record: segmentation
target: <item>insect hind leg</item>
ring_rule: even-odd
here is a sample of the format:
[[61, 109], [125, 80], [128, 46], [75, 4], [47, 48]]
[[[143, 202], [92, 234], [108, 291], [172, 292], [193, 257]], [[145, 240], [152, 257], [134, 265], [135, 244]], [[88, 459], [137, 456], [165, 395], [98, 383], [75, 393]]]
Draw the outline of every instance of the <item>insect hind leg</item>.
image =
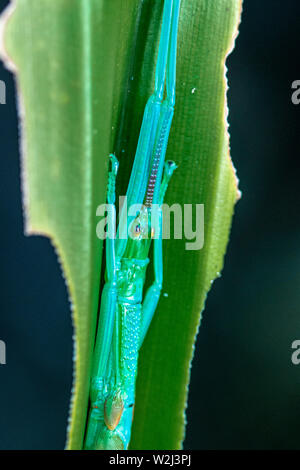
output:
[[173, 3], [172, 12], [171, 27], [169, 45], [168, 53], [167, 70], [166, 86], [167, 94], [167, 99], [170, 105], [174, 107], [175, 103], [176, 74], [177, 45], [178, 29], [179, 20], [180, 4], [181, 0], [174, 0]]

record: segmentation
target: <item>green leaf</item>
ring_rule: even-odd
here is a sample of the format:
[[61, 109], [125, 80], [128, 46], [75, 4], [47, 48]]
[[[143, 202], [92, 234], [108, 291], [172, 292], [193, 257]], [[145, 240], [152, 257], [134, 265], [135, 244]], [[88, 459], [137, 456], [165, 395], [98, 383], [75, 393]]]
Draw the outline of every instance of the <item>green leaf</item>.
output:
[[[99, 297], [102, 246], [96, 235], [96, 207], [105, 201], [108, 154], [114, 150], [120, 160], [119, 183], [120, 194], [124, 194], [134, 155], [144, 107], [152, 89], [163, 2], [150, 0], [47, 0], [39, 1], [15, 0], [2, 19], [2, 28], [5, 22], [5, 49], [1, 52], [8, 65], [16, 72], [22, 128], [23, 195], [26, 212], [26, 230], [28, 234], [41, 233], [50, 237], [59, 255], [71, 300], [75, 332], [74, 387], [68, 443], [70, 449], [81, 449], [86, 419], [90, 367]], [[186, 251], [185, 240], [164, 241], [164, 291], [168, 296], [163, 296], [140, 355], [135, 414], [131, 447], [135, 449], [175, 449], [180, 447], [184, 432], [184, 414], [194, 341], [206, 295], [213, 280], [221, 270], [229, 233], [234, 204], [238, 194], [235, 174], [230, 160], [226, 118], [226, 101], [225, 58], [233, 44], [241, 9], [241, 0], [182, 0], [179, 33], [176, 110], [167, 155], [179, 165], [167, 195], [168, 204], [205, 204], [205, 245], [201, 251]]]

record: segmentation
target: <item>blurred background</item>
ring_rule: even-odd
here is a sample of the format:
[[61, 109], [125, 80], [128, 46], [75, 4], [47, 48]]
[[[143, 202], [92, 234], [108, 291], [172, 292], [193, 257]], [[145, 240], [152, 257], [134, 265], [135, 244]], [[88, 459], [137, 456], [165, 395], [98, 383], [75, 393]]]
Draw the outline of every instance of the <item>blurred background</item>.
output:
[[[231, 153], [239, 178], [243, 197], [237, 205], [222, 277], [215, 282], [208, 298], [196, 346], [190, 387], [185, 449], [300, 449], [300, 367], [291, 363], [292, 342], [300, 337], [300, 247], [299, 136], [300, 106], [292, 105], [292, 81], [300, 79], [299, 50], [300, 5], [297, 0], [244, 0], [243, 19], [235, 49], [228, 61]], [[70, 392], [72, 381], [72, 328], [66, 289], [55, 254], [48, 240], [43, 237], [24, 237], [20, 181], [18, 126], [13, 76], [0, 65], [0, 79], [6, 82], [8, 104], [0, 106], [1, 177], [0, 194], [0, 213], [1, 217], [0, 246], [1, 259], [0, 268], [0, 339], [5, 341], [7, 349], [7, 364], [0, 367], [0, 449], [60, 449], [64, 448]], [[1, 11], [9, 2], [0, 0]]]

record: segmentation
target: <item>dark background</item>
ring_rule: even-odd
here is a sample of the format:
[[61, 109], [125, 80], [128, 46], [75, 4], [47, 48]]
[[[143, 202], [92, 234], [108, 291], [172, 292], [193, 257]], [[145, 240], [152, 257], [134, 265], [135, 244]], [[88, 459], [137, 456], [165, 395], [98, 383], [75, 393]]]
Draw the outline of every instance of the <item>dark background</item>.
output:
[[[300, 78], [299, 59], [300, 2], [296, 0], [244, 0], [243, 20], [235, 50], [228, 60], [230, 122], [232, 157], [238, 173], [243, 197], [236, 208], [231, 237], [222, 278], [216, 281], [208, 298], [197, 343], [191, 378], [185, 449], [300, 449], [300, 368], [291, 363], [291, 343], [300, 337], [300, 247], [299, 187], [300, 173], [298, 127], [300, 108], [291, 103], [291, 82]], [[1, 217], [0, 246], [1, 259], [0, 266], [0, 338], [7, 343], [7, 365], [0, 367], [0, 449], [63, 449], [72, 377], [72, 328], [66, 290], [54, 252], [48, 240], [41, 237], [24, 237], [23, 231], [17, 122], [14, 82], [12, 76], [0, 64], [0, 79], [7, 83], [7, 104], [0, 106], [0, 136], [1, 148], [0, 171], [0, 213]], [[0, 9], [9, 2], [0, 0]]]

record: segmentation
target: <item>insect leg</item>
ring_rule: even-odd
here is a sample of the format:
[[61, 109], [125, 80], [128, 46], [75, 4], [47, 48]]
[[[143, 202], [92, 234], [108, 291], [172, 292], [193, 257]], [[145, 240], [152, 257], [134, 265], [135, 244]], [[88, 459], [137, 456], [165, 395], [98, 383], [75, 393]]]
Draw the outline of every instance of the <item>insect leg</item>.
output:
[[141, 347], [155, 312], [161, 294], [163, 279], [163, 269], [162, 246], [162, 225], [163, 215], [160, 207], [162, 204], [169, 182], [174, 171], [177, 167], [173, 161], [166, 161], [164, 165], [164, 171], [159, 197], [158, 222], [158, 231], [154, 240], [154, 271], [155, 279], [153, 284], [149, 288], [146, 293], [145, 299], [143, 303], [142, 317], [140, 335], [140, 347]]
[[170, 41], [168, 53], [167, 70], [166, 86], [167, 94], [167, 99], [171, 106], [175, 106], [175, 99], [176, 77], [176, 70], [177, 48], [178, 26], [179, 21], [180, 3], [181, 0], [174, 0], [173, 4], [172, 17], [171, 31], [170, 36]]
[[124, 407], [124, 402], [122, 392], [122, 378], [120, 360], [121, 335], [120, 326], [120, 309], [117, 304], [116, 310], [111, 350], [110, 363], [110, 374], [112, 387], [104, 403], [104, 419], [107, 429], [114, 430], [120, 421]]
[[[172, 3], [172, 13], [170, 19], [170, 32], [168, 46], [167, 68], [166, 79], [166, 98], [162, 105], [162, 109], [155, 147], [154, 157], [153, 161], [154, 163], [153, 167], [156, 174], [152, 176], [152, 179], [155, 183], [152, 197], [148, 197], [147, 202], [150, 201], [154, 204], [157, 204], [159, 199], [160, 185], [163, 171], [163, 167], [174, 111], [176, 83], [176, 69], [177, 47], [177, 42], [180, 4], [180, 0], [174, 0]], [[147, 196], [149, 196], [149, 189], [147, 192]]]
[[163, 278], [163, 269], [162, 246], [162, 213], [160, 207], [158, 210], [158, 219], [157, 228], [159, 232], [155, 234], [157, 238], [154, 239], [154, 280], [153, 284], [149, 287], [146, 293], [144, 301], [142, 307], [142, 315], [140, 331], [140, 340], [139, 347], [141, 347], [151, 322], [157, 306], [160, 296], [162, 288]]
[[163, 100], [166, 73], [166, 69], [168, 58], [170, 36], [172, 21], [172, 13], [174, 0], [165, 0], [164, 5], [163, 17], [161, 31], [157, 63], [155, 77], [155, 93], [160, 102]]
[[[153, 154], [153, 150], [161, 127], [161, 115], [166, 113], [162, 108], [162, 103], [164, 91], [166, 75], [166, 70], [169, 52], [169, 46], [172, 24], [172, 18], [173, 0], [165, 0], [157, 63], [155, 77], [155, 84], [154, 91], [147, 103], [144, 114], [136, 153], [133, 167], [127, 191], [127, 205], [129, 208], [131, 204], [142, 204], [145, 194], [148, 181], [148, 172]], [[117, 236], [117, 256], [122, 258], [126, 245], [126, 235], [123, 231], [130, 224], [131, 220], [128, 216], [125, 210], [122, 209], [120, 217], [121, 237]]]
[[[126, 195], [128, 208], [133, 204], [142, 204], [147, 183], [147, 175], [152, 153], [153, 144], [151, 144], [159, 118], [160, 104], [156, 103], [153, 94], [148, 101], [145, 109], [137, 147], [134, 162], [128, 187]], [[116, 253], [119, 259], [123, 256], [126, 247], [127, 239], [127, 233], [124, 233], [132, 220], [128, 217], [127, 211], [123, 208], [120, 215], [120, 223], [119, 223], [117, 240]]]
[[170, 160], [169, 160], [165, 162], [164, 167], [164, 172], [160, 189], [159, 196], [159, 205], [161, 206], [163, 203], [167, 188], [173, 173], [176, 169], [177, 167], [176, 163]]
[[[105, 376], [111, 348], [117, 297], [117, 272], [115, 252], [115, 239], [111, 236], [106, 239], [106, 274], [107, 280], [103, 289], [101, 299], [100, 313], [96, 341], [93, 358], [93, 362], [90, 393], [91, 405], [91, 409], [88, 424], [85, 448], [94, 448], [97, 438], [99, 425], [103, 416], [99, 405], [103, 400], [103, 396], [105, 385]], [[110, 206], [108, 213], [109, 223], [113, 227], [115, 227], [116, 221], [115, 204], [115, 183], [118, 167], [118, 162], [115, 156], [111, 155], [112, 170], [109, 172], [107, 196], [107, 201]]]
[[[92, 376], [97, 377], [104, 375], [112, 340], [116, 302], [117, 291], [116, 286], [117, 272], [115, 250], [115, 238], [114, 234], [110, 233], [106, 240], [106, 274], [107, 280], [104, 287], [101, 298], [101, 303], [99, 320], [96, 343], [94, 354], [94, 360]], [[109, 205], [108, 218], [108, 222], [110, 226], [115, 228], [116, 224], [115, 193], [115, 184], [118, 168], [118, 161], [114, 155], [110, 155], [112, 168], [109, 174], [108, 183], [107, 201]]]
[[[180, 0], [175, 0], [167, 5], [171, 10], [165, 10], [165, 19], [169, 14], [169, 21], [168, 26], [169, 30], [168, 49], [167, 58], [163, 52], [159, 53], [160, 57], [158, 62], [157, 73], [157, 77], [162, 77], [163, 73], [163, 69], [167, 64], [167, 84], [166, 82], [167, 95], [166, 99], [163, 103], [155, 142], [153, 162], [154, 162], [146, 197], [146, 204], [157, 204], [161, 205], [170, 179], [176, 167], [175, 162], [165, 162], [163, 180], [162, 175], [164, 162], [174, 110], [175, 99], [176, 73], [177, 42]], [[151, 287], [147, 291], [143, 305], [143, 312], [140, 339], [140, 346], [141, 346], [149, 327], [156, 309], [160, 296], [162, 287], [163, 277], [162, 240], [162, 213], [159, 209], [159, 232], [154, 241], [154, 264], [155, 280]]]

